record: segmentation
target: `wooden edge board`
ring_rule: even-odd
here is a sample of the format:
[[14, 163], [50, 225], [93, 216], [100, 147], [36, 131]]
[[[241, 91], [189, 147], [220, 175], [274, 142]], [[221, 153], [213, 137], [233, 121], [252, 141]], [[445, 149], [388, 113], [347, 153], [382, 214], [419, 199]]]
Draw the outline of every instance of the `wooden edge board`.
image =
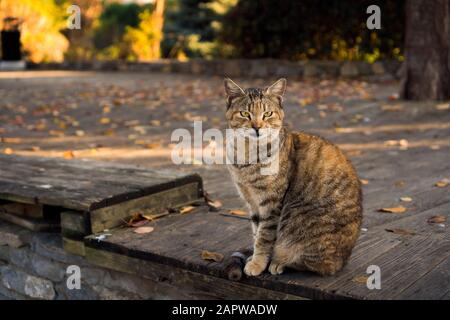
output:
[[163, 191], [168, 190], [188, 184], [193, 183], [198, 183], [198, 197], [203, 197], [203, 182], [201, 177], [197, 174], [191, 174], [178, 178], [176, 178], [165, 183], [149, 186], [151, 187], [143, 187], [138, 191], [115, 195], [111, 197], [95, 203], [91, 204], [89, 211], [91, 212], [103, 208], [111, 206], [122, 203], [124, 201], [134, 200], [135, 199], [157, 193]]
[[168, 268], [167, 265], [135, 258], [86, 246], [85, 248], [86, 258], [89, 262], [101, 267], [121, 272], [132, 274], [161, 283], [161, 279], [165, 279], [165, 282], [170, 283], [175, 287], [175, 295], [185, 291], [189, 292], [192, 296], [191, 298], [236, 299], [296, 299], [305, 300], [302, 297], [277, 291], [261, 288], [257, 288], [251, 285], [227, 280], [175, 267]]
[[[122, 245], [108, 242], [107, 239], [103, 240], [96, 239], [95, 235], [84, 237], [84, 243], [86, 252], [93, 252], [86, 257], [94, 262], [101, 263], [98, 257], [104, 254], [111, 255], [125, 259], [129, 258], [137, 262], [154, 263], [163, 265], [167, 270], [173, 270], [174, 268], [181, 269], [197, 274], [218, 278], [227, 281], [230, 285], [236, 283], [252, 286], [258, 288], [295, 296], [304, 299], [331, 299], [335, 300], [350, 299], [354, 299], [354, 297], [328, 292], [320, 289], [296, 284], [283, 283], [276, 280], [276, 277], [244, 277], [237, 282], [228, 280], [228, 276], [225, 270], [225, 265], [222, 263], [212, 263], [203, 265], [192, 263], [187, 261], [183, 261], [149, 252], [130, 249]], [[97, 256], [92, 256], [95, 251]], [[135, 274], [140, 275], [140, 273]]]
[[37, 219], [21, 217], [16, 215], [5, 212], [0, 212], [0, 219], [4, 220], [13, 224], [15, 224], [30, 230], [38, 232], [60, 232], [60, 225], [59, 221], [53, 221]]
[[192, 203], [199, 199], [203, 193], [201, 183], [201, 181], [195, 180], [195, 181], [182, 185], [144, 196], [126, 201], [110, 206], [98, 209], [90, 212], [91, 233], [96, 233], [101, 232], [106, 229], [110, 229], [124, 224], [124, 220], [132, 216], [133, 211], [136, 211], [140, 209], [153, 208], [155, 212], [164, 210], [168, 207], [177, 207]]

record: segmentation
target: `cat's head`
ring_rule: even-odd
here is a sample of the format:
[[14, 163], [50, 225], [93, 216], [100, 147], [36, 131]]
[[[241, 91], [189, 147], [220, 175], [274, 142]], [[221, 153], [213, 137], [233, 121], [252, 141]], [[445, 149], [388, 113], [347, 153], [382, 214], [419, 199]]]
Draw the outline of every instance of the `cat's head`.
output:
[[283, 96], [286, 86], [286, 79], [280, 79], [270, 86], [262, 89], [256, 88], [243, 89], [230, 79], [226, 78], [224, 81], [227, 98], [227, 107], [226, 116], [230, 128], [235, 129], [241, 128], [248, 129], [253, 129], [258, 136], [260, 129], [278, 129], [282, 127], [284, 115], [282, 106]]

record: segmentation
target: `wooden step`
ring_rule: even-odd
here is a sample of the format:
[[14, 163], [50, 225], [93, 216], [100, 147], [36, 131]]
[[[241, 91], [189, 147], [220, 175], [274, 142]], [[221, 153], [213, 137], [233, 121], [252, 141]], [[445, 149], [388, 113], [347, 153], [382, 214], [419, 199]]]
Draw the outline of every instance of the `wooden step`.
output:
[[61, 226], [61, 231], [66, 243], [65, 247], [70, 251], [76, 241], [80, 243], [85, 236], [122, 225], [134, 214], [142, 210], [158, 212], [171, 208], [178, 207], [197, 201], [203, 197], [202, 178], [196, 174], [178, 174], [173, 172], [158, 170], [151, 170], [133, 166], [85, 160], [67, 160], [55, 158], [27, 157], [0, 154], [0, 217], [8, 221], [36, 231], [48, 231], [51, 227], [43, 228], [47, 224]]

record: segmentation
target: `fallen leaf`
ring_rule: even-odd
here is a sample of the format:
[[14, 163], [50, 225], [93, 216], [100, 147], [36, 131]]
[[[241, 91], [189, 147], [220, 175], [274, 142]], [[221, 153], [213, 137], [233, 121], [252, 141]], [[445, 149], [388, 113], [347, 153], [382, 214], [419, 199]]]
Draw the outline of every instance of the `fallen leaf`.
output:
[[111, 121], [111, 119], [106, 117], [102, 117], [99, 121], [100, 124], [109, 124]]
[[436, 188], [437, 187], [441, 187], [442, 188], [448, 186], [450, 183], [450, 179], [446, 178], [443, 179], [435, 183]]
[[207, 204], [210, 210], [214, 211], [218, 211], [221, 206], [222, 208], [222, 202], [218, 200], [214, 200], [216, 201], [208, 201]]
[[428, 223], [433, 224], [431, 223], [435, 223], [439, 224], [442, 223], [446, 221], [446, 217], [442, 215], [435, 215], [437, 216], [433, 216], [428, 219], [427, 220]]
[[244, 211], [239, 209], [235, 209], [227, 211], [231, 214], [241, 216], [246, 216], [247, 214], [248, 213]]
[[394, 228], [392, 229], [385, 229], [385, 231], [390, 232], [395, 234], [404, 235], [412, 235], [416, 234], [412, 231], [404, 229], [398, 228]]
[[13, 154], [13, 149], [11, 148], [5, 148], [4, 150], [4, 154], [10, 155]]
[[436, 109], [441, 111], [450, 109], [450, 103], [443, 103], [436, 105]]
[[404, 196], [406, 197], [401, 197], [400, 200], [404, 202], [411, 202], [412, 200], [412, 198], [410, 197]]
[[75, 156], [73, 151], [71, 150], [67, 150], [69, 151], [65, 151], [63, 154], [63, 158], [68, 159], [73, 159]]
[[361, 184], [364, 185], [368, 185], [369, 183], [369, 181], [365, 179], [360, 179]]
[[126, 222], [128, 226], [133, 227], [139, 227], [144, 225], [149, 221], [140, 213], [134, 213], [130, 219]]
[[360, 275], [362, 276], [358, 276], [352, 279], [352, 282], [363, 284], [366, 284], [368, 279], [368, 276]]
[[403, 187], [405, 186], [405, 182], [400, 180], [401, 181], [397, 181], [393, 184], [397, 187]]
[[196, 208], [193, 206], [184, 206], [186, 207], [182, 207], [180, 210], [180, 214], [185, 214], [190, 212], [194, 210]]
[[214, 252], [206, 251], [208, 250], [203, 250], [201, 254], [202, 259], [205, 260], [210, 261], [221, 262], [223, 259], [224, 258], [222, 254]]
[[379, 212], [394, 213], [404, 213], [407, 209], [405, 207], [401, 206], [397, 207], [383, 208], [381, 208], [378, 210]]
[[143, 234], [152, 232], [154, 229], [154, 227], [147, 226], [149, 227], [139, 227], [133, 230], [134, 233]]

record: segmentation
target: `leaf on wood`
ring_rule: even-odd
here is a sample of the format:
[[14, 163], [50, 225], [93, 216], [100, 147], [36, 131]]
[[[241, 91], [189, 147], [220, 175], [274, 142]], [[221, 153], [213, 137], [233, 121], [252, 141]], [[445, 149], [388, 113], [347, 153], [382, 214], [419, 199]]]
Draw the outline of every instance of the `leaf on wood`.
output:
[[360, 275], [362, 276], [358, 276], [352, 279], [352, 283], [353, 282], [361, 284], [366, 284], [368, 279], [368, 276]]
[[202, 259], [204, 260], [211, 261], [220, 262], [222, 261], [224, 257], [222, 254], [214, 252], [206, 251], [208, 250], [203, 250], [201, 254]]
[[133, 230], [134, 233], [143, 234], [149, 233], [153, 231], [154, 229], [154, 227], [146, 226], [148, 227], [139, 227]]
[[361, 184], [364, 185], [368, 185], [369, 184], [369, 180], [364, 179], [360, 179]]
[[223, 204], [222, 203], [220, 200], [213, 200], [210, 196], [205, 190], [204, 192], [204, 197], [205, 201], [208, 206], [210, 211], [218, 211]]
[[434, 216], [433, 216], [427, 219], [427, 222], [431, 224], [435, 223], [438, 224], [442, 223], [446, 221], [446, 217], [442, 215], [436, 215]]
[[63, 154], [63, 158], [68, 159], [73, 159], [75, 156], [73, 151], [71, 150], [67, 150], [69, 151], [65, 151]]
[[193, 211], [196, 208], [193, 206], [184, 206], [186, 207], [182, 207], [180, 210], [180, 214], [186, 214]]
[[228, 210], [229, 213], [233, 215], [242, 216], [247, 216], [247, 212], [243, 210], [237, 209], [231, 209], [233, 210]]
[[134, 213], [127, 223], [128, 226], [133, 227], [140, 227], [146, 224], [148, 221], [142, 214], [138, 213]]
[[404, 202], [411, 202], [412, 200], [412, 198], [410, 197], [404, 196], [406, 197], [401, 197], [400, 200]]
[[404, 213], [407, 209], [405, 207], [401, 206], [397, 207], [381, 208], [377, 211], [381, 212], [392, 213], [401, 214], [399, 213]]
[[11, 148], [5, 148], [4, 150], [4, 154], [9, 155], [13, 154], [13, 149]]
[[397, 187], [403, 187], [405, 186], [405, 182], [400, 180], [398, 181], [397, 181], [393, 184]]
[[442, 188], [447, 187], [450, 183], [450, 179], [446, 178], [443, 179], [435, 183], [435, 186], [438, 187]]
[[385, 231], [400, 235], [413, 235], [416, 234], [412, 231], [405, 229], [397, 228], [393, 228], [391, 229], [385, 229]]

